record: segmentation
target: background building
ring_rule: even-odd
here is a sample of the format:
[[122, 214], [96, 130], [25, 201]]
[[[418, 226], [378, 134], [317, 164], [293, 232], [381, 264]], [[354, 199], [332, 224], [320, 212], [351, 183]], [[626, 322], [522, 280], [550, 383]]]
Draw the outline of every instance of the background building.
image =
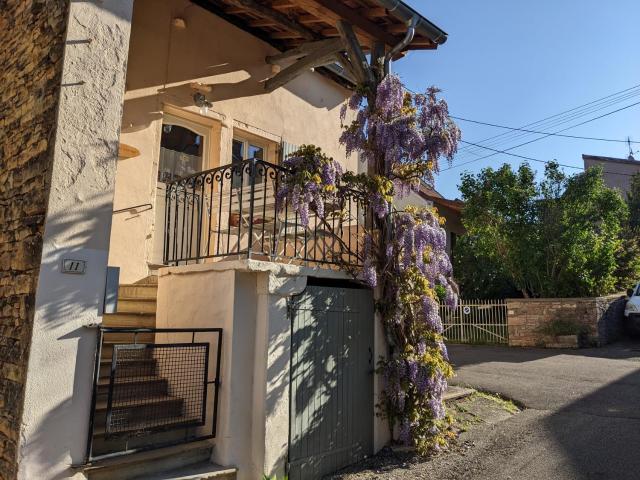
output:
[[625, 159], [611, 157], [590, 155], [582, 154], [585, 169], [599, 165], [603, 167], [603, 177], [606, 183], [609, 187], [618, 189], [625, 195], [628, 191], [632, 176], [640, 172], [640, 161], [634, 159], [632, 155]]

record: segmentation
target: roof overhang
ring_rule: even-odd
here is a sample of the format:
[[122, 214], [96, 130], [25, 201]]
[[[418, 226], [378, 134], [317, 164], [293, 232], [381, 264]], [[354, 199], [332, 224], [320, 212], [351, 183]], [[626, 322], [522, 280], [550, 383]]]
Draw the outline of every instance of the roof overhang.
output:
[[[268, 43], [281, 52], [293, 51], [309, 44], [319, 45], [324, 41], [345, 37], [340, 24], [348, 24], [353, 31], [354, 39], [365, 53], [371, 51], [377, 46], [384, 46], [387, 52], [402, 42], [411, 21], [415, 23], [415, 32], [410, 41], [401, 48], [400, 55], [409, 50], [433, 50], [446, 41], [447, 36], [445, 32], [400, 0], [190, 0], [195, 4], [215, 14]], [[353, 72], [343, 72], [335, 68], [335, 63], [319, 55], [318, 59], [325, 62], [312, 65], [346, 86], [354, 85]]]
[[287, 50], [308, 41], [340, 37], [336, 24], [340, 19], [352, 24], [355, 32], [363, 48], [369, 49], [377, 42], [381, 42], [392, 48], [401, 41], [413, 16], [418, 18], [415, 36], [405, 50], [435, 49], [446, 40], [448, 34], [403, 2], [398, 0], [192, 0], [192, 2], [222, 17], [243, 29], [266, 41], [281, 51]]
[[460, 213], [464, 206], [464, 202], [460, 200], [456, 199], [453, 200], [445, 198], [433, 189], [422, 185], [418, 191], [418, 193], [424, 200], [432, 201], [434, 205], [439, 206], [446, 207], [456, 212]]

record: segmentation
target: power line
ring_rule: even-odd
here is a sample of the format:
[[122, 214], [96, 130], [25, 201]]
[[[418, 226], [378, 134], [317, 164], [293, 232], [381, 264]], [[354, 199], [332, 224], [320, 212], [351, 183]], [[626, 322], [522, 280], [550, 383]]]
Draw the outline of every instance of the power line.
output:
[[576, 139], [610, 142], [640, 144], [640, 141], [631, 141], [630, 139], [624, 140], [610, 139], [594, 137], [590, 137], [552, 133], [514, 127], [510, 127], [502, 125], [459, 117], [450, 115], [451, 118], [461, 121], [482, 125], [505, 129], [514, 131], [518, 131], [549, 136], [553, 136]]
[[[558, 115], [522, 126], [519, 128], [526, 128], [549, 129], [571, 121], [571, 120], [579, 118], [595, 112], [603, 110], [610, 106], [618, 104], [631, 99], [640, 95], [640, 88], [633, 91], [616, 97], [578, 108], [577, 110]], [[527, 134], [507, 132], [498, 134], [482, 141], [485, 142], [490, 139], [497, 138], [501, 138], [498, 140], [494, 140], [494, 143], [504, 141], [501, 137], [518, 136], [522, 136]]]
[[[502, 154], [526, 160], [547, 164], [554, 162], [563, 167], [580, 170], [584, 170], [586, 168], [562, 163], [552, 160], [544, 160], [523, 155], [516, 154], [503, 150], [499, 150], [484, 146], [476, 143], [460, 140], [460, 142], [473, 146], [495, 152], [495, 154]], [[636, 174], [629, 174], [617, 172], [603, 171], [603, 173], [625, 176], [633, 176]], [[473, 161], [466, 162], [462, 164], [450, 167], [440, 170], [440, 172], [446, 171], [473, 162]]]
[[[604, 108], [611, 105], [640, 94], [639, 88], [640, 84], [628, 88], [600, 98], [542, 119], [525, 125], [519, 128], [523, 128], [535, 126], [539, 128], [551, 128], [552, 126], [557, 126], [570, 120]], [[506, 132], [491, 136], [479, 141], [479, 143], [482, 143], [503, 137], [513, 136], [513, 132]], [[514, 139], [523, 135], [516, 133]], [[504, 139], [497, 141], [501, 144]], [[461, 150], [468, 149], [471, 147], [465, 147]], [[550, 124], [543, 127], [541, 127], [545, 124]], [[494, 140], [493, 144], [497, 143]]]
[[[586, 117], [587, 115], [605, 110], [607, 107], [617, 105], [626, 99], [630, 100], [636, 97], [640, 96], [640, 91], [631, 96], [622, 98], [611, 102], [604, 103], [595, 107], [590, 107], [577, 113], [551, 122], [542, 122], [534, 127], [541, 130], [556, 132], [558, 127], [568, 124], [571, 120], [577, 120]], [[525, 139], [535, 134], [513, 131], [500, 133], [501, 139], [495, 140], [491, 142], [483, 142], [485, 141], [476, 142], [489, 146], [501, 148], [510, 142], [521, 139]], [[474, 147], [465, 146], [462, 153], [469, 153], [479, 155]], [[468, 150], [468, 152], [464, 152], [464, 150]]]
[[[577, 127], [619, 112], [634, 106], [640, 105], [640, 102], [636, 102], [626, 106], [584, 121], [549, 134], [546, 134], [542, 136], [519, 144], [503, 150], [496, 150], [494, 153], [477, 158], [448, 168], [447, 170], [453, 168], [495, 156], [498, 153], [505, 153], [516, 148], [541, 140], [550, 136], [567, 130], [571, 128]], [[495, 150], [484, 146], [476, 143], [468, 142], [463, 142], [477, 147], [491, 150]]]

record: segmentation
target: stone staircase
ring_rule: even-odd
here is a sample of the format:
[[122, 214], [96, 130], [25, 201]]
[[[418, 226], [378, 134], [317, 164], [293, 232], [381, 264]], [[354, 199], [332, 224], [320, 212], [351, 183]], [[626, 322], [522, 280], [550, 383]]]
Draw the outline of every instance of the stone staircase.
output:
[[[113, 414], [124, 421], [127, 426], [118, 432], [126, 436], [105, 437], [108, 396], [113, 350], [113, 345], [134, 343], [134, 335], [129, 333], [105, 333], [100, 361], [100, 371], [94, 417], [93, 444], [93, 457], [145, 446], [152, 438], [154, 443], [165, 444], [184, 440], [185, 430], [180, 428], [139, 436], [137, 430], [144, 430], [145, 420], [153, 417], [155, 426], [174, 427], [191, 423], [194, 419], [186, 418], [183, 412], [183, 398], [170, 396], [168, 379], [159, 374], [156, 361], [149, 350], [123, 362], [119, 360], [118, 373], [114, 386], [114, 398], [126, 398], [126, 402], [113, 404]], [[145, 479], [167, 480], [174, 479], [235, 479], [235, 469], [223, 468], [210, 463], [213, 445], [210, 441], [197, 441], [116, 457], [106, 457], [93, 462], [84, 469], [90, 480], [118, 479], [122, 480]], [[103, 316], [103, 327], [154, 328], [156, 323], [157, 277], [153, 276], [134, 284], [120, 285], [117, 312]], [[153, 343], [155, 335], [151, 333], [138, 333], [135, 343]], [[133, 435], [126, 437], [127, 432]]]

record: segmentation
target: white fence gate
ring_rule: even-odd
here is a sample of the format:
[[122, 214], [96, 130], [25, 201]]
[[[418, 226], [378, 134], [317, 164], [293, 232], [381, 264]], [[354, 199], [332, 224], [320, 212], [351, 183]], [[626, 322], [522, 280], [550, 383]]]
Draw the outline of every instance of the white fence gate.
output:
[[458, 343], [485, 344], [508, 344], [507, 308], [505, 300], [461, 300], [455, 310], [444, 305], [440, 305], [440, 313], [444, 329], [444, 336], [449, 342]]

